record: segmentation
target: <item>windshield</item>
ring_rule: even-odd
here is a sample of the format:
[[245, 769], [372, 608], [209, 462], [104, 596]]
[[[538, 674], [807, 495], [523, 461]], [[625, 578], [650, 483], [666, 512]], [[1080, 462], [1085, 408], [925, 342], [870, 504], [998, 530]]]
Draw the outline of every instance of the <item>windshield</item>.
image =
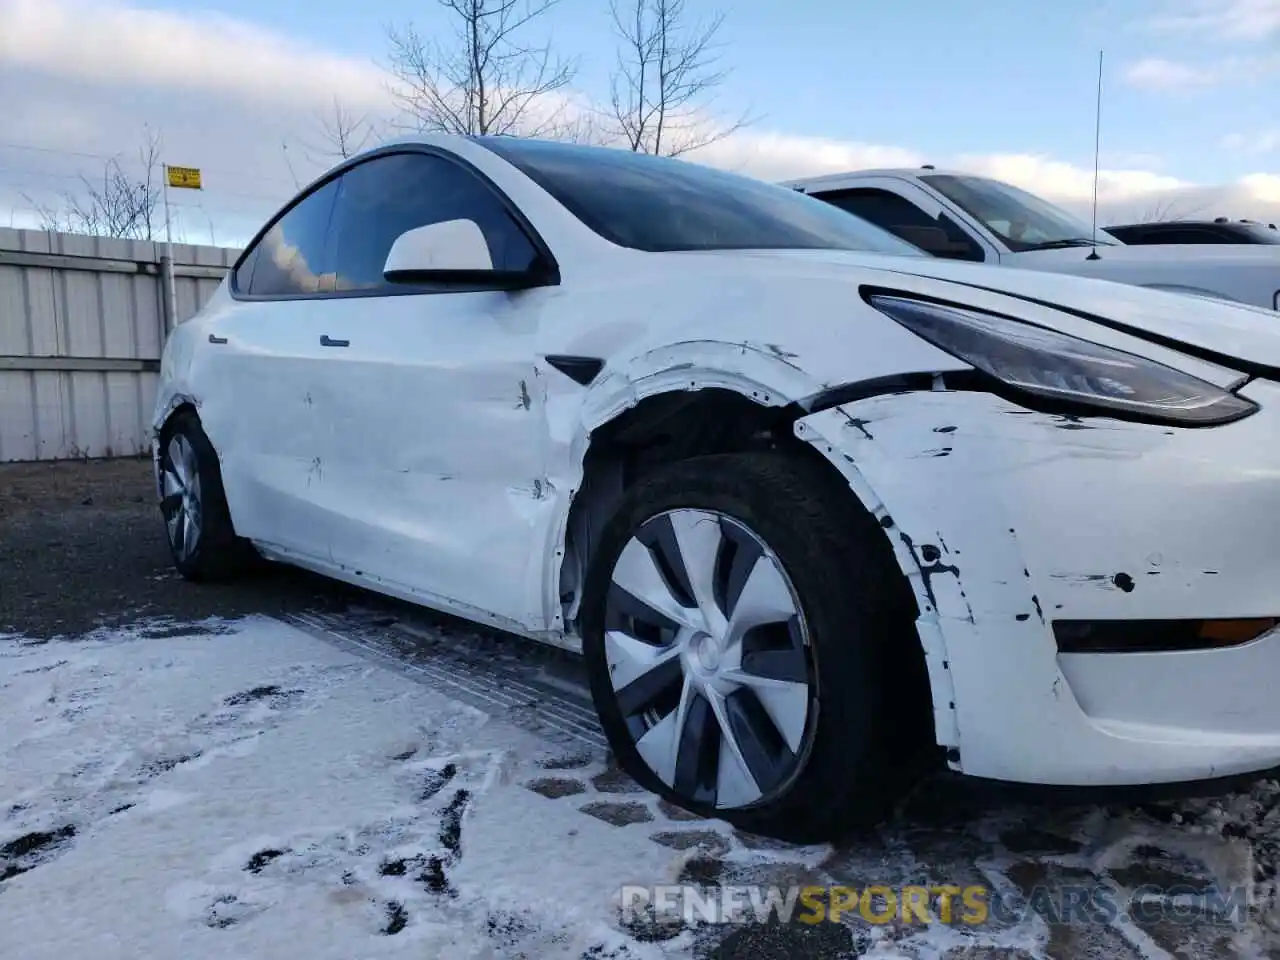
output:
[[623, 150], [518, 138], [481, 136], [474, 139], [522, 171], [597, 234], [620, 246], [654, 252], [754, 249], [821, 249], [862, 251], [917, 257], [924, 255], [919, 250], [869, 222], [793, 190], [684, 161]]
[[[1084, 246], [1092, 244], [1093, 229], [1089, 223], [1036, 196], [1004, 182], [979, 177], [930, 174], [920, 178], [994, 233], [1014, 252], [1069, 246]], [[1099, 228], [1097, 235], [1098, 244], [1116, 245], [1117, 241]]]

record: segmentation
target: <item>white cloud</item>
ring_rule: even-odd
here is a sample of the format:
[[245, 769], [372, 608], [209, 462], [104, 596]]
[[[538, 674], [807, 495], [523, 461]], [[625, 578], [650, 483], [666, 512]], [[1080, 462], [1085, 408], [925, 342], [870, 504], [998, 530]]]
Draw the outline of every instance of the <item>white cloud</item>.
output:
[[311, 48], [255, 26], [214, 13], [149, 10], [90, 0], [0, 0], [0, 59], [7, 67], [97, 83], [167, 88], [178, 94], [188, 89], [305, 107], [340, 90], [345, 101], [363, 109], [374, 109], [388, 104], [384, 75], [371, 60], [367, 63]]
[[1123, 75], [1125, 81], [1131, 85], [1145, 89], [1162, 90], [1175, 90], [1211, 86], [1217, 83], [1223, 74], [1215, 68], [1194, 65], [1182, 62], [1152, 57], [1136, 61], [1125, 68]]
[[[48, 148], [48, 153], [0, 148], [0, 222], [30, 222], [28, 197], [47, 202], [101, 168], [103, 155], [134, 153], [147, 119], [163, 132], [166, 161], [205, 169], [206, 193], [174, 195], [181, 230], [195, 241], [239, 242], [295, 190], [295, 179], [306, 182], [330, 161], [304, 145], [318, 143], [318, 119], [338, 95], [351, 110], [387, 116], [393, 106], [384, 74], [369, 60], [341, 56], [220, 15], [145, 10], [96, 0], [0, 0], [0, 88], [5, 89], [6, 118], [0, 141]], [[1087, 214], [1093, 190], [1093, 168], [1018, 151], [956, 156], [927, 155], [916, 147], [844, 141], [751, 128], [701, 151], [690, 158], [772, 180], [872, 167], [933, 165], [956, 167], [1004, 179]], [[1261, 172], [1228, 186], [1197, 186], [1164, 172], [1153, 158], [1105, 158], [1099, 178], [1099, 205], [1103, 223], [1174, 203], [1179, 211], [1200, 208], [1217, 215], [1280, 219], [1280, 177]]]
[[1154, 91], [1177, 92], [1226, 85], [1242, 87], [1270, 84], [1272, 75], [1280, 71], [1280, 56], [1274, 55], [1256, 56], [1232, 56], [1210, 63], [1195, 63], [1156, 57], [1145, 58], [1127, 65], [1122, 73], [1123, 80], [1131, 86]]
[[1183, 32], [1235, 41], [1261, 41], [1280, 33], [1280, 0], [1183, 0], [1170, 6], [1170, 12], [1154, 19], [1152, 25], [1160, 29]]

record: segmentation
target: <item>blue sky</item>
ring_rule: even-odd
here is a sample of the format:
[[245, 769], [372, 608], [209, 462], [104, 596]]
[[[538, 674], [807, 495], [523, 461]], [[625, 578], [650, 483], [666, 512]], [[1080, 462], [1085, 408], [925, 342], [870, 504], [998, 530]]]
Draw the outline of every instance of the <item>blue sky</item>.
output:
[[[1091, 189], [1097, 54], [1105, 48], [1102, 202], [1134, 212], [1172, 192], [1238, 215], [1280, 216], [1280, 0], [1020, 0], [902, 0], [879, 4], [808, 0], [735, 0], [720, 35], [724, 65], [733, 71], [720, 90], [718, 107], [731, 116], [749, 110], [759, 119], [745, 133], [694, 158], [775, 179], [884, 163], [933, 162], [1000, 176], [1077, 209]], [[0, 139], [62, 152], [50, 170], [33, 170], [31, 152], [0, 151], [0, 214], [54, 179], [93, 168], [97, 157], [133, 149], [142, 123], [163, 129], [170, 162], [200, 164], [238, 174], [203, 198], [221, 220], [237, 205], [252, 220], [250, 195], [285, 194], [293, 175], [315, 172], [304, 145], [334, 94], [362, 109], [384, 110], [379, 64], [387, 52], [385, 26], [411, 20], [424, 36], [449, 27], [433, 0], [205, 0], [201, 7], [165, 0], [0, 0], [0, 86], [24, 94], [0, 101]], [[550, 33], [558, 50], [581, 58], [576, 90], [599, 101], [606, 95], [615, 46], [606, 0], [561, 0], [529, 37]], [[713, 0], [686, 0], [692, 14], [709, 16], [718, 9]]]
[[[1258, 169], [1256, 155], [1204, 148], [1207, 144], [1280, 124], [1280, 74], [1185, 90], [1149, 89], [1126, 82], [1124, 72], [1143, 60], [1160, 59], [1211, 70], [1229, 59], [1266, 53], [1268, 44], [1164, 28], [1156, 21], [1195, 6], [1144, 0], [1073, 0], [1035, 4], [1022, 0], [898, 0], [892, 3], [856, 3], [837, 0], [735, 0], [722, 29], [724, 63], [735, 71], [720, 93], [729, 112], [751, 109], [765, 126], [807, 136], [915, 146], [944, 155], [1000, 151], [1041, 152], [1084, 165], [1092, 162], [1097, 56], [1104, 49], [1104, 139], [1109, 156], [1160, 160], [1191, 180], [1227, 180]], [[372, 6], [339, 0], [223, 0], [211, 8], [355, 57], [380, 57], [385, 49], [384, 24], [412, 20], [425, 31], [448, 24], [429, 1], [389, 0]], [[613, 42], [607, 4], [601, 0], [562, 0], [546, 21], [559, 47], [584, 57], [578, 83], [591, 93], [606, 90]], [[690, 9], [712, 11], [717, 7], [690, 0]], [[1269, 52], [1280, 53], [1280, 33], [1276, 33]]]

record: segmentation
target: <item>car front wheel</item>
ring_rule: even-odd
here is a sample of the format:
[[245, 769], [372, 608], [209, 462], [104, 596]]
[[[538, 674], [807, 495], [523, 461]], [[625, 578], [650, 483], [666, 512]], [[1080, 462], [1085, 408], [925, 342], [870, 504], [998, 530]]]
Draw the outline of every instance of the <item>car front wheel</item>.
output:
[[725, 819], [744, 829], [800, 842], [831, 839], [847, 828], [881, 817], [905, 786], [922, 743], [929, 705], [919, 697], [923, 675], [913, 623], [915, 606], [881, 528], [825, 466], [778, 453], [703, 456], [661, 469], [631, 486], [604, 532], [589, 575], [583, 624], [584, 648], [594, 699], [612, 748], [621, 765], [646, 787], [699, 814]]

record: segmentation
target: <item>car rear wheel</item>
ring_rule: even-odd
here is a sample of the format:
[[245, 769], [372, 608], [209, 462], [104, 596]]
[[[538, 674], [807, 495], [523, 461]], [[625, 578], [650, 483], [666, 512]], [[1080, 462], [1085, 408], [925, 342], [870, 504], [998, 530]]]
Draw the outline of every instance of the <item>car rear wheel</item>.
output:
[[226, 501], [216, 452], [195, 415], [183, 412], [177, 415], [162, 434], [160, 453], [161, 487], [161, 511], [164, 519], [168, 544], [175, 566], [184, 578], [195, 581], [228, 579], [254, 561], [254, 550], [235, 535]]
[[848, 828], [880, 818], [905, 786], [923, 738], [920, 697], [901, 695], [905, 684], [921, 680], [894, 672], [919, 663], [913, 601], [880, 526], [824, 467], [790, 455], [766, 453], [700, 457], [661, 469], [631, 486], [603, 534], [589, 576], [583, 615], [584, 650], [597, 709], [618, 762], [642, 784], [694, 812], [728, 820], [747, 830], [802, 842], [830, 839]]

